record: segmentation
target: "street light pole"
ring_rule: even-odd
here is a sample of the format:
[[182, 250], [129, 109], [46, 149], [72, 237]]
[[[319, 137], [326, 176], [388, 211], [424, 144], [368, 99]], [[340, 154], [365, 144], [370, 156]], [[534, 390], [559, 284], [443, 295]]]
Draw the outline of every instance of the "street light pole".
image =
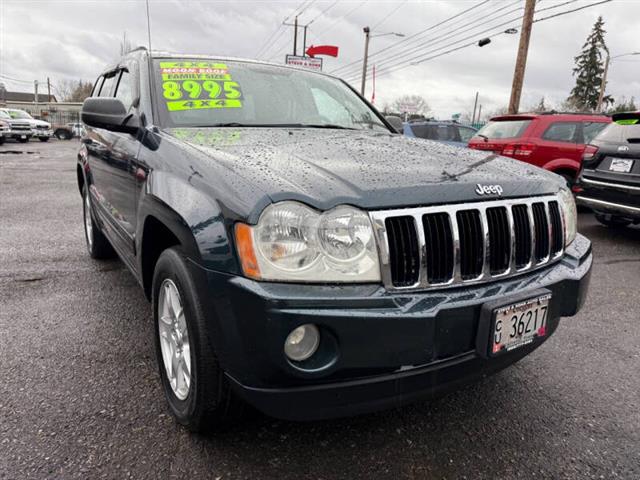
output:
[[364, 96], [365, 94], [365, 89], [367, 72], [368, 52], [370, 37], [370, 29], [367, 25], [363, 30], [365, 34], [365, 43], [363, 63], [363, 68], [361, 84], [361, 95]]
[[602, 79], [601, 80], [600, 90], [598, 100], [596, 111], [597, 112], [601, 111], [603, 101], [606, 87], [608, 72], [611, 60], [621, 57], [626, 56], [640, 55], [640, 51], [638, 52], [633, 52], [617, 55], [612, 58], [607, 50], [607, 55]]

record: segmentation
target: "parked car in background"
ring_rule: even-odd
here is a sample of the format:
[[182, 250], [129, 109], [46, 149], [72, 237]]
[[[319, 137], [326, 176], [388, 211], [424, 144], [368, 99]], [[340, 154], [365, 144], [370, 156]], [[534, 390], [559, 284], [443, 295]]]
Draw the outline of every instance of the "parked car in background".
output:
[[10, 114], [9, 109], [0, 109], [0, 116], [2, 117], [3, 121], [9, 124], [9, 131], [5, 133], [4, 138], [11, 138], [23, 143], [27, 143], [33, 134], [32, 124], [27, 119], [15, 118]]
[[[81, 112], [87, 131], [80, 144], [76, 174], [83, 208], [86, 245], [90, 257], [100, 259], [118, 253], [152, 302], [157, 363], [168, 406], [179, 422], [196, 431], [232, 422], [245, 401], [268, 414], [286, 419], [311, 420], [369, 412], [431, 396], [503, 369], [536, 349], [557, 329], [561, 317], [575, 315], [584, 303], [592, 261], [590, 241], [576, 232], [575, 198], [560, 177], [503, 157], [411, 140], [399, 134], [343, 80], [325, 74], [255, 61], [166, 54], [137, 49], [103, 71]], [[113, 293], [114, 311], [126, 309], [127, 297]], [[88, 292], [86, 302], [105, 302], [104, 294], [94, 298]]]
[[475, 128], [464, 126], [454, 122], [430, 120], [415, 120], [404, 123], [403, 132], [405, 136], [432, 140], [447, 144], [466, 147], [469, 141], [477, 132]]
[[0, 110], [0, 145], [4, 143], [6, 138], [9, 138], [11, 129], [10, 122], [11, 119], [8, 114]]
[[32, 132], [32, 136], [37, 138], [41, 141], [46, 142], [53, 134], [50, 123], [42, 120], [34, 119], [28, 112], [17, 109], [10, 109], [8, 108], [4, 110], [10, 115], [12, 119], [26, 121], [30, 124]]
[[568, 185], [572, 186], [577, 178], [586, 144], [590, 141], [611, 122], [610, 118], [602, 115], [563, 113], [548, 112], [550, 113], [506, 115], [492, 118], [469, 142], [469, 147], [478, 150], [492, 151], [500, 155], [517, 159], [543, 168], [563, 176]]
[[640, 112], [622, 113], [613, 115], [613, 123], [606, 128], [587, 146], [583, 155], [582, 169], [577, 184], [577, 201], [582, 205], [588, 206], [594, 211], [596, 219], [601, 223], [611, 227], [621, 227], [640, 223]]
[[59, 125], [54, 128], [53, 135], [60, 140], [69, 140], [75, 137], [80, 137], [85, 133], [84, 126], [80, 123], [68, 123], [64, 125]]

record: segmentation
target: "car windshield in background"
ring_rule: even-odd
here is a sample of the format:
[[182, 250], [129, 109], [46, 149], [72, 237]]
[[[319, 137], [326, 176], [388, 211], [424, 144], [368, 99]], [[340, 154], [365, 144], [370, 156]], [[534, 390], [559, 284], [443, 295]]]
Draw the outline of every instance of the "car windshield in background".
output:
[[480, 130], [477, 134], [479, 136], [484, 136], [491, 139], [503, 139], [520, 137], [532, 120], [525, 119], [521, 120], [491, 121]]
[[341, 81], [322, 75], [289, 68], [243, 62], [190, 59], [155, 59], [154, 66], [156, 75], [157, 101], [162, 125], [169, 127], [245, 126], [304, 127], [348, 129], [372, 129], [389, 131], [374, 111]]
[[640, 143], [640, 119], [635, 123], [620, 124], [615, 122], [608, 125], [595, 139], [596, 140], [609, 143]]
[[21, 111], [9, 111], [8, 113], [12, 119], [32, 119], [32, 118], [27, 112]]
[[0, 110], [0, 119], [11, 119], [11, 115], [10, 117], [5, 111]]

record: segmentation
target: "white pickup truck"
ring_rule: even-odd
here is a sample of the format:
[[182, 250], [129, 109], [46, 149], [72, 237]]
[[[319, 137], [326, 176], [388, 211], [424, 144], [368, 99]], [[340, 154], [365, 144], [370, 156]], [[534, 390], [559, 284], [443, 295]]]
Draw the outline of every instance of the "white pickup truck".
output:
[[[25, 111], [17, 109], [8, 109], [3, 109], [11, 118], [11, 122], [12, 132], [10, 136], [20, 141], [24, 142], [28, 141], [30, 137], [37, 137], [40, 141], [47, 142], [53, 133], [51, 128], [51, 124], [45, 121], [34, 119], [30, 114]], [[29, 129], [25, 129], [25, 124], [28, 124]]]

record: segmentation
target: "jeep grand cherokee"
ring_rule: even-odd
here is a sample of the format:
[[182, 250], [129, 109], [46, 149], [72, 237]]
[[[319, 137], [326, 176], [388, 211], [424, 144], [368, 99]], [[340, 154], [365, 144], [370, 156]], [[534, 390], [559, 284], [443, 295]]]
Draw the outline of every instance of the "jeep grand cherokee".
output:
[[590, 241], [576, 233], [576, 212], [572, 195], [559, 177], [537, 168], [490, 153], [459, 149], [395, 134], [384, 118], [346, 83], [329, 75], [252, 61], [148, 52], [141, 48], [102, 73], [81, 113], [87, 128], [78, 156], [77, 180], [83, 198], [86, 245], [92, 258], [105, 258], [115, 250], [139, 282], [152, 305], [158, 365], [165, 397], [177, 421], [197, 431], [231, 421], [246, 402], [270, 415], [290, 419], [318, 419], [366, 412], [418, 400], [502, 369], [533, 351], [557, 329], [560, 317], [574, 315], [584, 303], [592, 260]]

